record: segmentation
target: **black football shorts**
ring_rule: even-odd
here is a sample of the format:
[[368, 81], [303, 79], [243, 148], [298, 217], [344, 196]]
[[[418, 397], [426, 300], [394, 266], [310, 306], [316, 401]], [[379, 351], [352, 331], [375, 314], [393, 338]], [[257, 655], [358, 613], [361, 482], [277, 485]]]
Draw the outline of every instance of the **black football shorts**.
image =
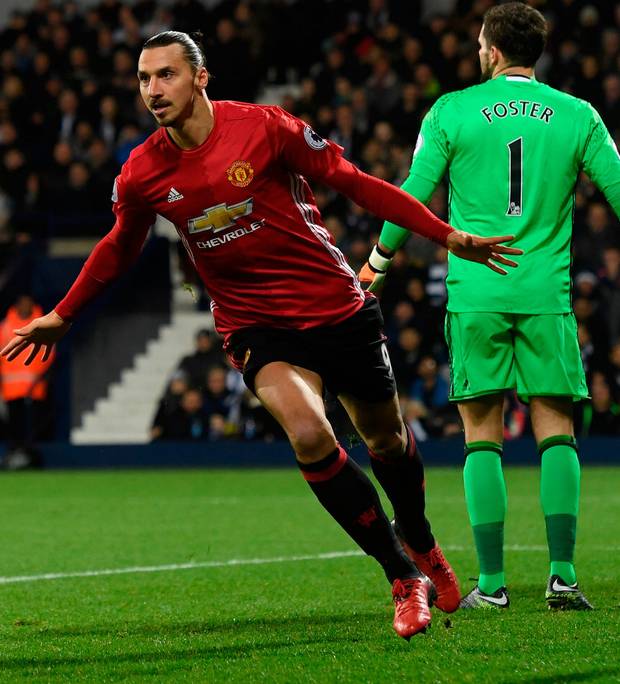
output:
[[364, 401], [384, 401], [395, 395], [396, 387], [383, 332], [384, 322], [378, 302], [375, 297], [368, 297], [359, 311], [338, 324], [299, 330], [265, 327], [250, 327], [241, 329], [232, 334], [227, 345], [227, 351], [236, 367], [242, 369], [244, 380], [249, 389], [255, 392], [254, 381], [259, 369], [271, 362], [282, 361], [316, 372], [323, 380], [324, 388], [334, 395], [345, 394]]

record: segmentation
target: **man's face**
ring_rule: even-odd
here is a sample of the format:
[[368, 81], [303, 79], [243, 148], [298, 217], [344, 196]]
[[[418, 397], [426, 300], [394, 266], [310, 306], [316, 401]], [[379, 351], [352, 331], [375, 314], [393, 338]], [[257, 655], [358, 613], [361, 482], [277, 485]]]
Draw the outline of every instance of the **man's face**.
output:
[[479, 52], [479, 56], [481, 71], [481, 81], [483, 82], [492, 78], [493, 72], [495, 65], [493, 63], [493, 57], [491, 53], [491, 49], [488, 44], [484, 35], [484, 25], [480, 32], [478, 40], [480, 47]]
[[182, 46], [177, 43], [166, 46], [142, 50], [138, 64], [138, 74], [141, 96], [146, 106], [153, 114], [159, 125], [173, 127], [190, 113], [194, 99], [200, 92], [203, 79], [206, 86], [206, 69], [201, 69], [194, 75], [190, 64], [185, 58]]
[[207, 352], [211, 351], [212, 347], [212, 342], [211, 337], [207, 335], [202, 334], [197, 337], [196, 344], [197, 350], [200, 352]]

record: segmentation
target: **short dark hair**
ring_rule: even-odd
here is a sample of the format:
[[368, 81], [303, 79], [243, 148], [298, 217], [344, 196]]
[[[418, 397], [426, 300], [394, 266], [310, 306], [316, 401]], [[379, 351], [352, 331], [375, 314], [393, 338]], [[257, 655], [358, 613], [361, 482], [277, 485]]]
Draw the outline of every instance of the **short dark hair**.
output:
[[483, 20], [483, 34], [489, 47], [493, 46], [500, 50], [509, 63], [514, 66], [533, 67], [544, 50], [547, 36], [547, 26], [543, 15], [537, 10], [521, 2], [509, 2], [490, 8], [485, 14]]
[[202, 44], [202, 39], [203, 35], [199, 30], [190, 34], [178, 31], [169, 30], [161, 32], [150, 38], [143, 44], [143, 49], [148, 49], [167, 46], [176, 43], [181, 45], [186, 59], [192, 68], [194, 73], [199, 69], [206, 66], [206, 60]]

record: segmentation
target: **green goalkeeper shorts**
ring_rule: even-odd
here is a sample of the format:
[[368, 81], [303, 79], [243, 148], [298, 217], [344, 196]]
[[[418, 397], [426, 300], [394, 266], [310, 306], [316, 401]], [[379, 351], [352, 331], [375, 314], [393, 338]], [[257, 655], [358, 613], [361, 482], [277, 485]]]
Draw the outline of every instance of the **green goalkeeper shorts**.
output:
[[513, 389], [524, 402], [533, 396], [571, 396], [576, 401], [589, 397], [577, 337], [577, 324], [573, 314], [540, 314], [536, 315], [484, 312], [447, 312], [445, 332], [450, 355], [451, 384], [450, 400], [459, 401]]

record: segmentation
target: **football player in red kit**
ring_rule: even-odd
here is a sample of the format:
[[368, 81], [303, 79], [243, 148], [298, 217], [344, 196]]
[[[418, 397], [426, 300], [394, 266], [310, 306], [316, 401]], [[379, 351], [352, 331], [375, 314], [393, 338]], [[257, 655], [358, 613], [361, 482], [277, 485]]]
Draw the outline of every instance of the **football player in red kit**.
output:
[[[322, 505], [367, 554], [378, 560], [393, 588], [395, 631], [406, 639], [430, 625], [432, 601], [445, 611], [455, 611], [460, 599], [457, 580], [434, 538], [425, 515], [423, 464], [412, 435], [402, 421], [384, 336], [382, 316], [376, 298], [365, 292], [324, 226], [306, 177], [325, 183], [383, 219], [408, 228], [447, 247], [455, 255], [481, 263], [497, 271], [516, 264], [501, 254], [517, 254], [521, 251], [498, 244], [512, 237], [480, 238], [453, 229], [400, 189], [363, 173], [342, 157], [342, 148], [318, 136], [309, 126], [277, 107], [209, 100], [205, 91], [209, 77], [198, 42], [185, 33], [166, 31], [146, 41], [139, 59], [138, 74], [141, 96], [161, 127], [132, 152], [116, 180], [112, 198], [116, 221], [112, 230], [97, 244], [69, 292], [53, 311], [17, 331], [2, 353], [11, 360], [31, 346], [28, 361], [42, 350], [46, 358], [83, 307], [136, 260], [157, 213], [172, 221], [210, 296], [217, 330], [224, 336], [224, 347], [251, 389], [283, 427], [293, 447], [300, 470]], [[407, 551], [396, 537], [372, 483], [338, 443], [326, 417], [322, 396], [326, 388], [338, 397], [370, 450], [372, 469], [394, 507], [396, 521]]]

